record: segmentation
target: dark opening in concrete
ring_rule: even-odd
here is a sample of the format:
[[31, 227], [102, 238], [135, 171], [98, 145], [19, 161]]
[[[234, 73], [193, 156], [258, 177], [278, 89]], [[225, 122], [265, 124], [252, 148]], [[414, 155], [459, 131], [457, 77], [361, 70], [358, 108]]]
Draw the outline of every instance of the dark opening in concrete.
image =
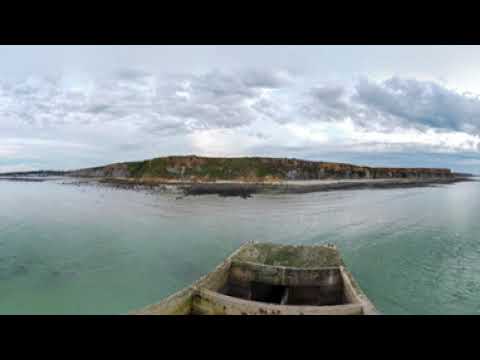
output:
[[313, 305], [317, 306], [338, 305], [345, 304], [345, 298], [343, 292], [343, 286], [300, 286], [296, 287], [288, 287], [288, 295], [286, 299], [286, 304], [291, 305]]
[[251, 294], [251, 300], [256, 301], [279, 304], [282, 303], [282, 300], [285, 296], [287, 289], [285, 286], [273, 285], [257, 282], [253, 282], [250, 284]]
[[262, 282], [254, 282], [246, 284], [234, 284], [227, 282], [223, 288], [218, 291], [221, 293], [230, 296], [247, 300], [269, 303], [287, 305], [311, 305], [315, 306], [338, 305], [346, 304], [349, 302], [345, 299], [343, 284], [336, 284], [332, 286], [287, 286], [267, 284]]

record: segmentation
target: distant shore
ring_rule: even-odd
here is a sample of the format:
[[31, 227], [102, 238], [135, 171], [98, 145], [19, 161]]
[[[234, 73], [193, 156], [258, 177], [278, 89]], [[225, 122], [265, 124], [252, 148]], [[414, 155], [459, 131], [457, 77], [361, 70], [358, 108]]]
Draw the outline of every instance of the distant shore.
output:
[[188, 181], [177, 179], [153, 178], [111, 177], [79, 176], [58, 172], [43, 171], [41, 172], [19, 173], [0, 174], [0, 181], [31, 182], [40, 182], [58, 180], [63, 180], [63, 184], [72, 185], [94, 185], [133, 190], [145, 190], [159, 192], [171, 192], [177, 194], [181, 197], [214, 194], [225, 197], [236, 196], [247, 198], [255, 194], [296, 194], [331, 191], [369, 189], [385, 189], [427, 187], [470, 181], [479, 181], [469, 174], [456, 174], [450, 177], [420, 177], [367, 179], [335, 179], [267, 181], [259, 182], [235, 180], [195, 181]]
[[212, 194], [223, 196], [239, 196], [245, 198], [258, 193], [280, 194], [363, 189], [380, 189], [436, 186], [466, 181], [476, 181], [471, 174], [453, 172], [447, 168], [439, 168], [375, 167], [334, 162], [315, 161], [290, 158], [256, 157], [208, 157], [192, 155], [177, 156], [173, 155], [139, 161], [115, 163], [96, 167], [65, 171], [43, 170], [24, 172], [13, 172], [0, 174], [0, 179], [15, 181], [49, 181], [56, 177], [69, 180], [63, 183], [74, 185], [94, 185], [137, 190], [145, 190], [157, 192], [172, 192], [182, 196]]

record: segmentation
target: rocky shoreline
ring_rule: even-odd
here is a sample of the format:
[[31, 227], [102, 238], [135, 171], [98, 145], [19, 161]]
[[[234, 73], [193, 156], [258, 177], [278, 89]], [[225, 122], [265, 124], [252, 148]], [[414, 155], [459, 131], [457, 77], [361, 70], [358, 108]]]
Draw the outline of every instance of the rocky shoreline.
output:
[[156, 179], [140, 179], [108, 177], [102, 178], [88, 177], [67, 176], [24, 177], [16, 176], [0, 176], [0, 180], [20, 182], [43, 182], [49, 180], [61, 180], [63, 185], [82, 186], [104, 186], [109, 188], [151, 192], [152, 193], [170, 193], [178, 195], [178, 198], [203, 195], [218, 195], [222, 197], [235, 197], [248, 198], [255, 194], [297, 194], [333, 191], [371, 189], [388, 189], [430, 187], [478, 180], [471, 176], [457, 176], [446, 178], [404, 178], [382, 179], [336, 179], [314, 180], [296, 180], [276, 182], [215, 181], [207, 182], [167, 181]]
[[47, 180], [48, 179], [42, 178], [22, 177], [13, 176], [13, 177], [4, 176], [0, 176], [0, 181], [7, 181], [26, 182], [43, 182]]
[[193, 184], [185, 188], [185, 195], [193, 195], [216, 194], [223, 196], [239, 196], [245, 198], [257, 193], [284, 194], [299, 194], [317, 192], [348, 190], [373, 189], [388, 189], [403, 188], [426, 187], [448, 184], [465, 181], [476, 181], [472, 179], [461, 178], [463, 179], [440, 179], [418, 180], [401, 180], [403, 179], [384, 181], [380, 181], [364, 180], [355, 182], [349, 181], [342, 181], [322, 184], [317, 182], [310, 184], [291, 184], [212, 184]]
[[478, 181], [471, 177], [454, 177], [449, 178], [407, 179], [382, 179], [342, 180], [323, 180], [301, 181], [291, 181], [275, 183], [221, 182], [205, 182], [201, 183], [179, 182], [155, 182], [151, 180], [145, 181], [133, 179], [112, 178], [90, 179], [76, 180], [73, 184], [78, 185], [95, 183], [99, 185], [115, 188], [141, 191], [146, 190], [158, 192], [172, 192], [182, 195], [181, 197], [189, 196], [208, 195], [218, 195], [222, 197], [237, 197], [248, 198], [255, 194], [297, 194], [317, 192], [348, 190], [373, 189], [384, 189], [430, 187], [469, 181]]

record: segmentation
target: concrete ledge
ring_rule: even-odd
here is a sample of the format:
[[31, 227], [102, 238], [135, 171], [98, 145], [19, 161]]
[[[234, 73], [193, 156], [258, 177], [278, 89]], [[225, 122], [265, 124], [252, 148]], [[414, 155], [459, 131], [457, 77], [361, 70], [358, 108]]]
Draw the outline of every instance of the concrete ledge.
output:
[[362, 304], [352, 304], [332, 306], [302, 306], [282, 305], [268, 304], [260, 302], [250, 301], [240, 299], [221, 294], [204, 289], [200, 289], [194, 296], [192, 306], [193, 313], [199, 315], [359, 315], [363, 314]]
[[302, 268], [275, 266], [267, 265], [244, 261], [239, 261], [233, 260], [230, 269], [229, 281], [233, 283], [249, 283], [253, 281], [274, 285], [293, 286], [330, 286], [342, 282], [342, 278], [339, 267], [330, 267], [306, 269]]

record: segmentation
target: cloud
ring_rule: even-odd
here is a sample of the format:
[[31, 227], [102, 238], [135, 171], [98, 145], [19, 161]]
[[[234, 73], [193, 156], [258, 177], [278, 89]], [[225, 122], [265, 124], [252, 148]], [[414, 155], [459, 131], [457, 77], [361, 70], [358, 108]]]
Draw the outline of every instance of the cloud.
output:
[[86, 113], [99, 114], [107, 112], [111, 109], [111, 106], [106, 104], [93, 104], [84, 111], [88, 112]]
[[254, 69], [249, 70], [242, 73], [243, 82], [247, 87], [256, 88], [266, 88], [270, 89], [281, 88], [292, 84], [293, 80], [288, 72], [282, 71], [270, 71]]
[[[174, 119], [167, 124], [171, 127], [174, 123], [178, 124], [179, 130], [189, 131], [213, 129], [231, 129], [249, 125], [264, 114], [255, 105], [264, 100], [264, 91], [286, 86], [288, 82], [281, 76], [273, 72], [256, 70], [235, 74], [215, 71], [200, 75], [188, 75], [177, 77], [176, 82], [169, 87], [163, 88], [158, 100], [161, 105], [159, 111], [163, 118]], [[162, 129], [162, 124], [156, 124], [157, 128]]]
[[176, 128], [181, 132], [199, 129], [232, 128], [247, 125], [261, 115], [252, 105], [261, 98], [263, 91], [270, 89], [276, 89], [287, 85], [289, 81], [288, 76], [281, 72], [257, 70], [241, 71], [237, 73], [229, 72], [213, 71], [198, 75], [188, 74], [174, 75], [159, 79], [150, 73], [135, 69], [122, 69], [107, 76], [92, 78], [73, 77], [29, 78], [12, 86], [0, 83], [0, 116], [13, 123], [37, 127], [53, 127], [68, 124], [81, 124], [132, 121], [139, 127], [152, 131], [162, 131]]
[[304, 101], [300, 107], [300, 111], [308, 120], [315, 121], [341, 121], [353, 114], [355, 110], [348, 102], [346, 95], [346, 90], [344, 87], [336, 85], [322, 85], [310, 89], [306, 94], [306, 101]]
[[121, 69], [116, 71], [115, 73], [115, 77], [119, 79], [130, 80], [134, 80], [143, 79], [152, 75], [148, 72], [144, 71], [140, 69], [130, 68], [123, 68]]
[[22, 82], [12, 84], [0, 83], [0, 115], [5, 122], [37, 129], [88, 125], [104, 127], [108, 124], [113, 129], [125, 128], [129, 131], [145, 132], [168, 136], [201, 130], [216, 129], [232, 129], [249, 126], [258, 121], [273, 121], [279, 124], [319, 122], [340, 122], [350, 119], [358, 128], [389, 133], [402, 128], [431, 129], [470, 133], [480, 131], [480, 101], [478, 97], [448, 89], [436, 83], [395, 77], [382, 82], [374, 82], [364, 79], [355, 84], [352, 89], [339, 85], [328, 85], [315, 86], [306, 91], [292, 91], [293, 80], [287, 72], [253, 69], [234, 72], [212, 71], [201, 74], [179, 74], [158, 78], [151, 73], [134, 68], [126, 68], [98, 78], [31, 77]]
[[[135, 68], [124, 68], [120, 70], [95, 76], [91, 74], [72, 74], [43, 77], [36, 76], [10, 83], [0, 80], [0, 130], [2, 146], [0, 150], [2, 155], [11, 157], [19, 153], [56, 157], [63, 151], [63, 156], [78, 159], [85, 157], [103, 159], [102, 163], [122, 152], [134, 154], [145, 154], [158, 155], [157, 149], [161, 148], [170, 153], [174, 151], [170, 144], [189, 152], [209, 143], [204, 137], [213, 136], [213, 143], [217, 134], [229, 134], [228, 142], [231, 149], [235, 148], [234, 142], [239, 139], [229, 130], [248, 128], [255, 122], [275, 116], [283, 110], [279, 108], [275, 114], [263, 111], [269, 106], [275, 109], [277, 100], [272, 97], [272, 93], [286, 89], [293, 83], [287, 72], [257, 69], [233, 71], [210, 71], [202, 73], [180, 73], [160, 76]], [[243, 136], [245, 145], [251, 141], [264, 140], [269, 131], [255, 130]], [[71, 146], [77, 142], [85, 146], [85, 152], [80, 154]], [[18, 139], [16, 147], [5, 143], [7, 137]], [[194, 133], [195, 137], [185, 137], [183, 142], [172, 139]], [[88, 150], [90, 145], [95, 149], [94, 155]]]
[[37, 76], [14, 82], [0, 81], [0, 155], [8, 159], [28, 154], [77, 160], [64, 165], [65, 160], [56, 162], [53, 166], [74, 168], [87, 157], [90, 164], [106, 163], [112, 159], [120, 161], [129, 156], [133, 159], [183, 152], [216, 155], [258, 155], [308, 157], [322, 159], [322, 154], [413, 153], [417, 151], [434, 154], [443, 153], [478, 153], [480, 149], [480, 99], [472, 94], [462, 93], [431, 81], [393, 77], [383, 81], [375, 81], [365, 78], [354, 83], [320, 83], [292, 76], [287, 71], [257, 68], [226, 71], [218, 70], [160, 75], [133, 67], [98, 75], [87, 74], [43, 77]]
[[478, 133], [480, 129], [480, 98], [470, 93], [461, 93], [431, 81], [422, 81], [414, 79], [404, 79], [397, 77], [393, 77], [381, 82], [375, 82], [364, 78], [354, 84], [353, 88], [348, 90], [346, 86], [330, 85], [324, 85], [311, 88], [306, 94], [305, 98], [298, 109], [307, 121], [331, 121], [336, 122], [350, 119], [358, 126], [362, 128], [389, 132], [401, 128], [433, 129], [471, 133]]
[[415, 126], [419, 125], [428, 127], [458, 131], [480, 131], [480, 100], [477, 96], [473, 97], [469, 94], [456, 92], [433, 82], [410, 79], [401, 79], [396, 76], [381, 83], [375, 83], [364, 79], [355, 86], [356, 94], [351, 100], [368, 108], [379, 112], [380, 116], [393, 117], [400, 119], [409, 124]]
[[257, 134], [253, 134], [243, 131], [234, 131], [231, 129], [213, 129], [209, 130], [199, 130], [187, 135], [191, 141], [193, 150], [197, 154], [207, 156], [244, 156], [249, 155], [252, 148], [262, 143], [265, 139]]
[[314, 98], [318, 100], [320, 104], [324, 105], [327, 107], [337, 108], [341, 108], [345, 109], [347, 105], [343, 99], [342, 99], [345, 95], [346, 91], [344, 87], [336, 85], [338, 86], [322, 86], [311, 89], [311, 94]]

